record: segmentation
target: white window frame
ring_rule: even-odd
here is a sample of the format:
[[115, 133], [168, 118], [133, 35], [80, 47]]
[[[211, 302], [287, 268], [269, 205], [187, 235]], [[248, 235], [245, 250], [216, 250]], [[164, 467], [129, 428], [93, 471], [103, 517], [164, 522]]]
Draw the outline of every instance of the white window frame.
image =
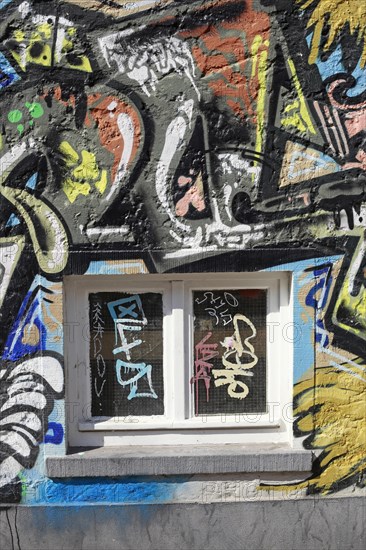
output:
[[[131, 275], [77, 275], [64, 278], [65, 318], [64, 350], [65, 354], [67, 431], [69, 446], [134, 445], [155, 445], [211, 443], [292, 443], [292, 428], [291, 417], [293, 357], [291, 279], [288, 272], [263, 272], [259, 273], [214, 273], [157, 275], [153, 274]], [[194, 399], [190, 380], [193, 373], [193, 290], [218, 290], [229, 291], [235, 289], [267, 289], [267, 413], [257, 413], [193, 416]], [[136, 417], [92, 417], [88, 328], [89, 324], [88, 305], [88, 294], [97, 292], [129, 292], [134, 293], [163, 292], [163, 321], [164, 415]], [[174, 369], [168, 368], [174, 362]]]

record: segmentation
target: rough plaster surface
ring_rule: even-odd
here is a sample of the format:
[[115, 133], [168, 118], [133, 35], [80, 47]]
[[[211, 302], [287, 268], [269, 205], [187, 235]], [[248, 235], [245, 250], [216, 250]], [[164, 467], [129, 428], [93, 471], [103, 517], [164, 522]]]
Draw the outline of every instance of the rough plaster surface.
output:
[[299, 500], [294, 502], [249, 503], [198, 505], [134, 506], [42, 507], [23, 507], [2, 509], [0, 513], [1, 536], [0, 547], [5, 550], [101, 550], [207, 550], [362, 550], [365, 546], [365, 500], [360, 498], [348, 498], [338, 499], [330, 498], [319, 500]]
[[[294, 434], [315, 457], [311, 474], [296, 490], [327, 494], [364, 487], [365, 462], [366, 222], [366, 4], [358, 0], [278, 0], [102, 1], [86, 0], [44, 1], [0, 0], [0, 451], [0, 503], [33, 503], [38, 486], [55, 487], [45, 474], [45, 457], [66, 454], [65, 385], [69, 369], [64, 352], [70, 335], [64, 322], [63, 282], [66, 275], [123, 275], [159, 273], [199, 273], [208, 281], [212, 272], [287, 271], [291, 274], [294, 298], [293, 319], [301, 338], [293, 344]], [[358, 513], [351, 513], [334, 517], [341, 541]], [[216, 540], [229, 542], [236, 534], [229, 512]], [[321, 516], [314, 513], [320, 544], [326, 544]], [[93, 382], [100, 391], [106, 380], [94, 374]], [[288, 478], [282, 482], [285, 492], [293, 487]], [[97, 503], [95, 485], [89, 486], [91, 497]], [[263, 520], [261, 537], [267, 536]], [[275, 366], [281, 376], [281, 361]]]

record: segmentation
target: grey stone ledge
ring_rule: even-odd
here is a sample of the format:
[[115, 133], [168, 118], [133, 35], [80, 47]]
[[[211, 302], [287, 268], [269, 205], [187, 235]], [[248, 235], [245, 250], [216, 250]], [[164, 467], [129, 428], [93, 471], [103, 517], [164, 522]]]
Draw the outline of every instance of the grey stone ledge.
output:
[[266, 446], [230, 444], [226, 445], [210, 445], [200, 446], [188, 445], [166, 446], [145, 446], [86, 448], [70, 448], [68, 456], [46, 457], [46, 476], [53, 478], [140, 476], [208, 474], [272, 472], [310, 472], [312, 464], [312, 452], [305, 450], [294, 450], [289, 447], [272, 445]]

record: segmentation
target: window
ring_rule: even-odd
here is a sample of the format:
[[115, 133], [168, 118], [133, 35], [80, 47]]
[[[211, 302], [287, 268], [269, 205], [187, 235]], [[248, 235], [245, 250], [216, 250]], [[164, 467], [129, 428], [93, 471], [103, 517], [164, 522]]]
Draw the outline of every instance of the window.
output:
[[65, 335], [69, 443], [73, 446], [135, 444], [276, 442], [290, 442], [292, 427], [284, 418], [284, 408], [291, 402], [292, 350], [289, 278], [285, 273], [225, 274], [203, 274], [187, 275], [70, 276], [65, 279], [66, 310]]

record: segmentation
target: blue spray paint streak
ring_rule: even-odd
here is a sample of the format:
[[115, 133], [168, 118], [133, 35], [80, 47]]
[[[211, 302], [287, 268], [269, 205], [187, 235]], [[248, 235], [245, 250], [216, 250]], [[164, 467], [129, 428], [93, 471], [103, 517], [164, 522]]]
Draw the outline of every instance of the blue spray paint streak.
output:
[[[36, 316], [40, 308], [40, 301], [39, 294], [37, 294], [25, 315], [32, 292], [32, 288], [27, 294], [24, 300], [11, 330], [8, 336], [4, 350], [3, 359], [13, 361], [19, 359], [25, 355], [35, 353], [45, 348], [46, 338], [46, 330], [41, 320]], [[24, 344], [22, 340], [24, 328], [31, 320], [33, 325], [37, 327], [39, 334], [39, 340], [36, 345]]]
[[[3, 54], [0, 51], [0, 88], [5, 88], [9, 86], [18, 80], [20, 80], [19, 76]], [[2, 7], [0, 3], [0, 9]]]
[[43, 503], [48, 504], [59, 504], [108, 503], [148, 504], [163, 503], [173, 500], [177, 486], [189, 480], [191, 476], [177, 476], [151, 480], [150, 477], [137, 477], [113, 478], [84, 478], [60, 480], [48, 480], [37, 486], [32, 499], [31, 490], [27, 496], [27, 504]]
[[48, 426], [48, 430], [44, 438], [44, 443], [51, 443], [57, 445], [61, 444], [63, 440], [64, 434], [64, 430], [62, 424], [61, 424], [57, 422], [49, 422]]
[[[313, 276], [319, 278], [307, 295], [305, 301], [306, 305], [313, 308], [316, 312], [317, 317], [316, 320], [316, 343], [321, 343], [322, 347], [327, 347], [329, 343], [329, 338], [324, 326], [323, 320], [319, 316], [328, 299], [329, 293], [333, 279], [331, 275], [331, 266], [327, 266], [321, 269], [315, 269], [313, 272]], [[321, 291], [319, 299], [316, 298], [316, 294]]]
[[[15, 360], [20, 358], [29, 353], [34, 353], [43, 350], [49, 350], [63, 353], [62, 331], [62, 327], [59, 321], [54, 318], [49, 310], [49, 304], [44, 299], [47, 287], [52, 293], [52, 287], [45, 277], [37, 275], [34, 280], [21, 306], [18, 314], [11, 330], [8, 336], [4, 353], [2, 359]], [[36, 346], [24, 345], [22, 341], [24, 328], [30, 321], [37, 327], [40, 337], [39, 341]], [[46, 314], [52, 319], [54, 328], [47, 327], [44, 323], [42, 309], [44, 308], [47, 310]], [[33, 292], [33, 304], [29, 303]], [[34, 290], [39, 287], [36, 294]]]
[[[310, 291], [306, 297], [305, 304], [315, 309], [321, 308], [327, 301], [332, 280], [330, 273], [330, 266], [327, 266], [321, 269], [315, 269], [312, 274], [316, 277], [321, 277]], [[316, 299], [316, 295], [319, 290], [323, 290], [323, 293], [320, 300]]]
[[297, 331], [294, 335], [294, 366], [293, 379], [294, 383], [298, 382], [306, 372], [310, 369], [314, 368], [314, 333], [316, 330], [315, 320], [305, 323], [302, 315], [304, 310], [303, 305], [298, 302], [298, 295], [303, 285], [314, 279], [313, 271], [308, 273], [306, 278], [303, 277], [306, 269], [314, 267], [316, 269], [325, 264], [333, 264], [340, 260], [343, 256], [332, 256], [328, 257], [316, 258], [298, 261], [272, 267], [265, 270], [270, 272], [283, 271], [287, 271], [292, 272], [293, 278], [293, 293], [294, 299], [293, 322], [295, 327], [299, 327], [299, 338], [296, 337]]

